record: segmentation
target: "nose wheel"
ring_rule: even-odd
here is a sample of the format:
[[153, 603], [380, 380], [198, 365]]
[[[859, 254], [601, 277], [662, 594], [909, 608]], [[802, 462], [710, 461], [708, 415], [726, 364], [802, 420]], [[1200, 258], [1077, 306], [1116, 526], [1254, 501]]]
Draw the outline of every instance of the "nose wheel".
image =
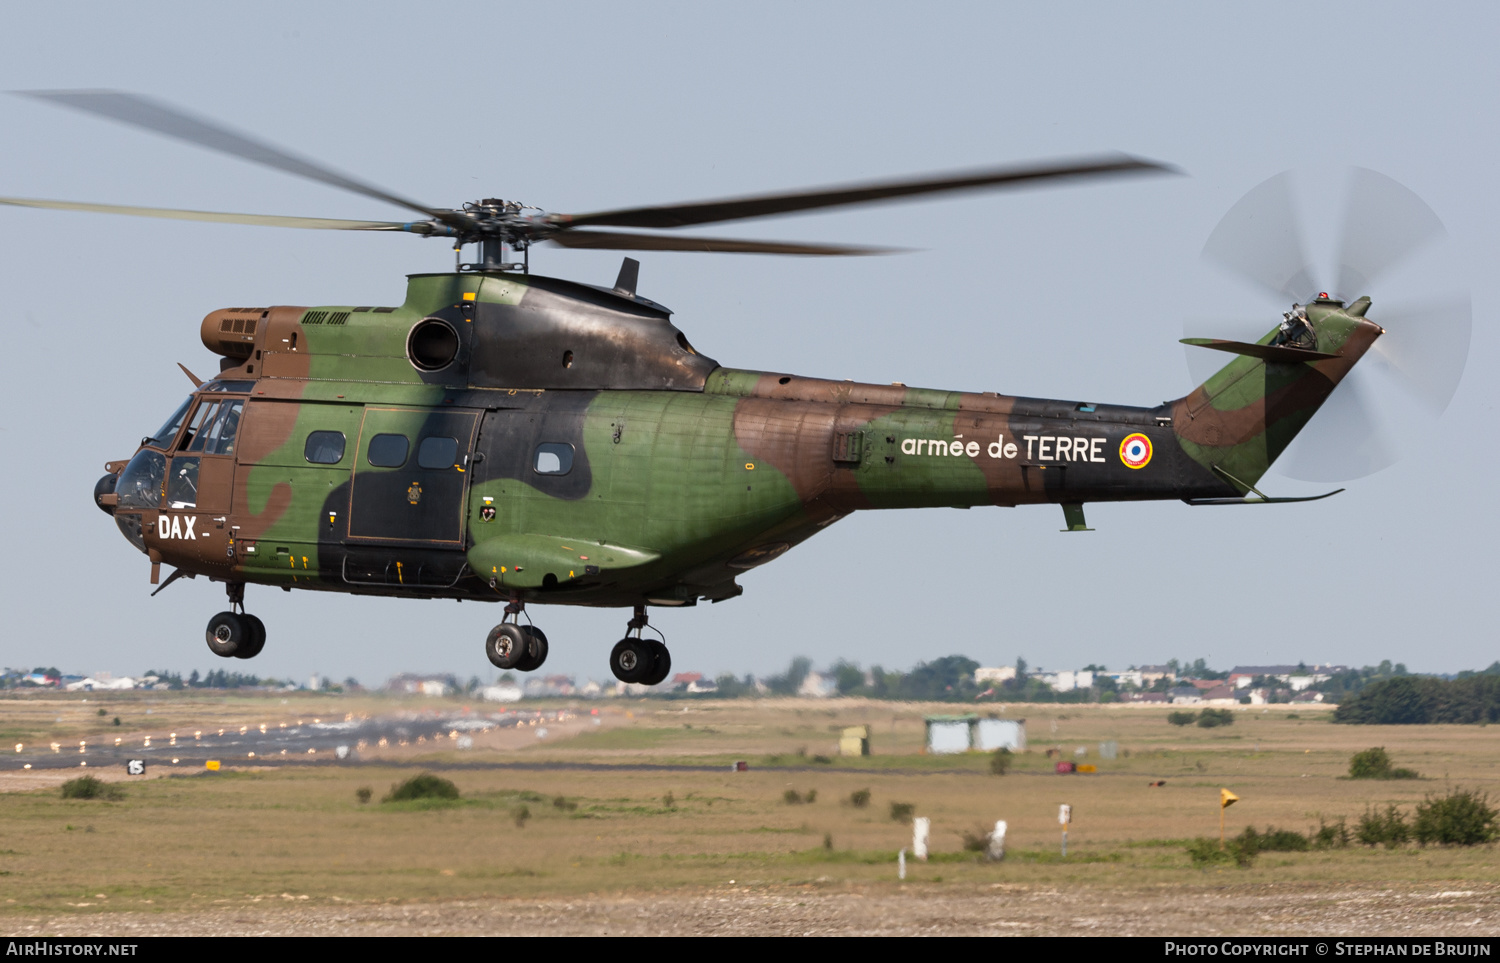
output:
[[649, 685], [653, 686], [659, 684], [667, 678], [671, 669], [671, 658], [666, 646], [662, 641], [642, 638], [642, 632], [648, 626], [645, 605], [637, 605], [633, 619], [629, 621], [626, 636], [615, 645], [610, 654], [610, 668], [615, 677], [625, 683]]
[[499, 669], [529, 672], [540, 668], [545, 661], [549, 650], [547, 638], [541, 630], [532, 625], [521, 625], [518, 620], [520, 614], [524, 609], [524, 603], [514, 598], [506, 607], [505, 620], [491, 630], [486, 639], [485, 647], [486, 657]]
[[206, 642], [213, 653], [221, 657], [246, 659], [253, 658], [261, 652], [266, 640], [266, 629], [264, 623], [257, 617], [244, 612], [243, 605], [244, 583], [228, 583], [227, 590], [231, 605], [231, 610], [218, 613], [210, 619], [206, 631]]

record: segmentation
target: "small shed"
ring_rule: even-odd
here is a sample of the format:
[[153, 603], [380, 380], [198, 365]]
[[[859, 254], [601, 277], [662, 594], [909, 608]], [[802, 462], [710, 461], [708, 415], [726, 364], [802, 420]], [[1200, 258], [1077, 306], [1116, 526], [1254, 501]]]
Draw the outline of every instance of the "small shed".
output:
[[1015, 753], [1026, 750], [1025, 719], [1009, 719], [986, 718], [978, 720], [974, 748], [984, 751], [994, 751], [1004, 747]]
[[1024, 751], [1026, 747], [1024, 719], [981, 718], [973, 714], [963, 715], [926, 717], [926, 748], [929, 753], [957, 753], [975, 750], [990, 751], [1006, 748], [1014, 752]]
[[870, 756], [870, 726], [865, 725], [842, 728], [839, 744], [839, 752], [841, 756]]
[[926, 735], [925, 744], [927, 753], [946, 754], [968, 752], [974, 745], [974, 729], [979, 717], [973, 715], [953, 716], [925, 716]]

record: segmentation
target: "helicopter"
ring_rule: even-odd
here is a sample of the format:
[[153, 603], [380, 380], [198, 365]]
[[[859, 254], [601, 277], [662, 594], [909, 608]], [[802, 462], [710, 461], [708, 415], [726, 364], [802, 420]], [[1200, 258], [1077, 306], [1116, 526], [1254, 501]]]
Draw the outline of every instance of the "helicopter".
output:
[[[1057, 504], [1068, 532], [1089, 531], [1083, 506], [1096, 501], [1180, 500], [1191, 505], [1277, 504], [1332, 496], [1267, 497], [1256, 484], [1386, 330], [1368, 317], [1372, 299], [1347, 294], [1424, 243], [1429, 233], [1402, 231], [1333, 289], [1312, 296], [1311, 277], [1282, 246], [1239, 242], [1275, 190], [1254, 192], [1222, 224], [1218, 256], [1293, 305], [1267, 334], [1183, 340], [1232, 357], [1186, 397], [1144, 407], [881, 385], [727, 367], [697, 351], [664, 306], [639, 294], [639, 261], [626, 256], [613, 285], [593, 285], [531, 273], [531, 247], [830, 256], [889, 253], [891, 248], [673, 235], [674, 228], [936, 194], [1167, 173], [1169, 165], [1115, 154], [812, 190], [568, 215], [489, 197], [450, 209], [426, 206], [165, 104], [124, 91], [27, 91], [25, 95], [170, 137], [410, 210], [408, 221], [351, 221], [0, 197], [1, 205], [308, 229], [397, 232], [451, 241], [458, 260], [452, 272], [410, 274], [402, 305], [234, 306], [208, 312], [198, 334], [221, 368], [195, 389], [129, 457], [107, 462], [93, 499], [149, 562], [154, 596], [182, 577], [222, 582], [230, 607], [209, 619], [204, 638], [214, 655], [249, 660], [265, 648], [267, 627], [245, 609], [246, 585], [379, 596], [502, 602], [504, 615], [483, 641], [486, 658], [500, 670], [535, 671], [548, 659], [549, 639], [528, 617], [527, 605], [562, 604], [628, 608], [632, 614], [608, 661], [621, 682], [658, 685], [671, 673], [665, 640], [649, 637], [648, 608], [723, 602], [743, 593], [738, 579], [857, 510]], [[1450, 397], [1457, 379], [1449, 363], [1432, 389]]]

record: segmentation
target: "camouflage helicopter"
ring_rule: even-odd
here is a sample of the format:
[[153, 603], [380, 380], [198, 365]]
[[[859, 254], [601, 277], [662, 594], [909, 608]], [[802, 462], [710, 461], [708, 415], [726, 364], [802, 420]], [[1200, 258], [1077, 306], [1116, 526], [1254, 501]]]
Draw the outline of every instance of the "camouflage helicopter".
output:
[[[568, 248], [855, 256], [884, 248], [678, 236], [667, 229], [921, 195], [1161, 172], [1166, 166], [1120, 155], [781, 194], [563, 216], [492, 198], [450, 209], [430, 208], [157, 102], [115, 91], [48, 91], [31, 95], [412, 210], [412, 221], [351, 221], [0, 198], [16, 206], [313, 229], [401, 232], [451, 240], [461, 260], [452, 272], [411, 275], [402, 305], [223, 307], [202, 319], [200, 340], [223, 360], [210, 381], [192, 377], [195, 390], [129, 458], [108, 462], [93, 497], [150, 564], [154, 595], [179, 578], [202, 576], [225, 584], [230, 607], [208, 621], [206, 643], [217, 656], [249, 659], [263, 650], [266, 626], [243, 608], [246, 584], [369, 595], [503, 602], [504, 618], [487, 635], [484, 653], [497, 668], [532, 672], [548, 658], [548, 637], [525, 617], [528, 603], [626, 607], [634, 613], [608, 661], [620, 681], [656, 685], [671, 671], [665, 642], [648, 637], [647, 607], [719, 602], [742, 594], [737, 579], [858, 509], [1059, 504], [1068, 531], [1084, 531], [1086, 502], [1174, 499], [1201, 506], [1312, 500], [1263, 496], [1256, 483], [1381, 334], [1366, 298], [1312, 297], [1309, 276], [1280, 252], [1267, 263], [1234, 265], [1295, 305], [1259, 339], [1185, 339], [1234, 357], [1189, 395], [1151, 408], [858, 383], [726, 367], [696, 351], [665, 307], [637, 293], [639, 263], [627, 256], [612, 287], [530, 274], [530, 248], [542, 242]], [[1359, 284], [1425, 241], [1409, 230], [1384, 247]]]

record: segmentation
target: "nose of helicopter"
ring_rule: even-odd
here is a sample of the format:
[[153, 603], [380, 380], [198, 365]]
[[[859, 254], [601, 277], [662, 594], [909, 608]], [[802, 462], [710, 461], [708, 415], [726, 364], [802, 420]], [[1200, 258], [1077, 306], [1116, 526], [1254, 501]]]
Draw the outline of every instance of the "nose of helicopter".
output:
[[101, 477], [94, 487], [94, 499], [96, 506], [107, 514], [113, 516], [119, 498], [115, 493], [118, 474], [111, 473]]

